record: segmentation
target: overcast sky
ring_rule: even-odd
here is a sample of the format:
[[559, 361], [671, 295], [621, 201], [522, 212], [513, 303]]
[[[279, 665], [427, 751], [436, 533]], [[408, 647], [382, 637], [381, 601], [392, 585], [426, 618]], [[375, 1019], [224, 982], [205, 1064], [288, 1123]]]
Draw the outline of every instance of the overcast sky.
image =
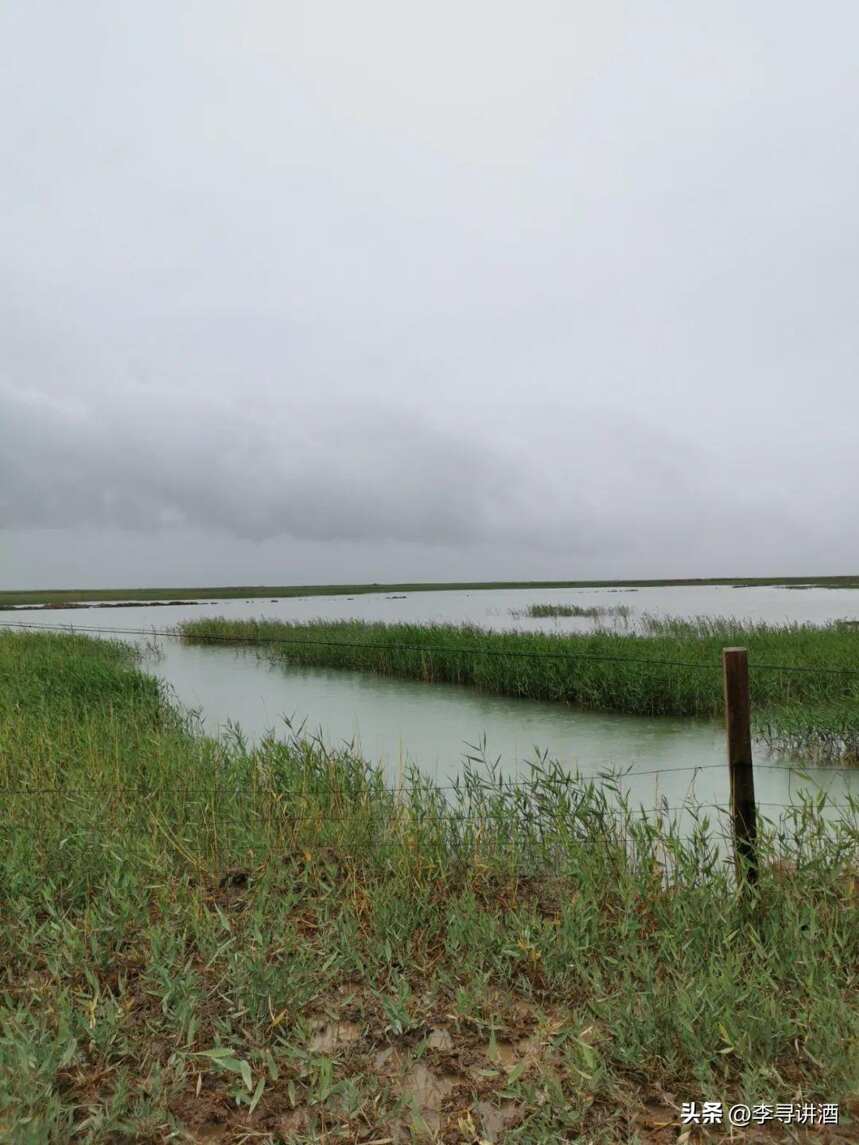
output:
[[282, 0], [4, 0], [0, 15], [0, 587], [18, 587], [829, 573], [858, 571], [859, 363], [859, 6], [852, 2], [539, 0], [342, 2]]

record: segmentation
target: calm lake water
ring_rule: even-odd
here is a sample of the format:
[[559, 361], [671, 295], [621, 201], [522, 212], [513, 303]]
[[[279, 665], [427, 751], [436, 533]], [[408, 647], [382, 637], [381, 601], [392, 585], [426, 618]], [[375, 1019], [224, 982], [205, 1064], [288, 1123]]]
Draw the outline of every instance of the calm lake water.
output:
[[[690, 797], [702, 803], [726, 804], [728, 793], [724, 738], [719, 724], [668, 718], [646, 718], [581, 711], [562, 705], [492, 696], [450, 685], [429, 685], [354, 672], [271, 665], [250, 652], [226, 648], [188, 647], [173, 639], [158, 639], [163, 658], [146, 662], [148, 669], [167, 681], [181, 705], [198, 710], [205, 730], [217, 736], [235, 725], [251, 740], [271, 731], [284, 737], [290, 734], [285, 719], [333, 744], [354, 743], [367, 758], [382, 762], [393, 779], [409, 764], [445, 783], [461, 771], [464, 758], [485, 742], [485, 755], [509, 775], [523, 774], [523, 762], [542, 753], [585, 775], [625, 772], [622, 784], [635, 807], [651, 808], [663, 802], [673, 808]], [[588, 631], [595, 622], [584, 618], [536, 620], [512, 616], [532, 603], [552, 602], [604, 607], [629, 606], [629, 630], [643, 613], [666, 616], [717, 615], [774, 622], [801, 621], [820, 623], [839, 618], [859, 619], [859, 590], [705, 587], [641, 588], [637, 590], [500, 590], [322, 597], [218, 601], [176, 606], [144, 606], [20, 612], [14, 620], [79, 628], [166, 630], [182, 619], [213, 616], [306, 620], [316, 618], [477, 624], [485, 628], [557, 631]], [[778, 805], [792, 801], [801, 789], [826, 789], [838, 804], [848, 789], [859, 796], [859, 772], [809, 771], [804, 777], [756, 749], [756, 788], [763, 815], [778, 817]]]

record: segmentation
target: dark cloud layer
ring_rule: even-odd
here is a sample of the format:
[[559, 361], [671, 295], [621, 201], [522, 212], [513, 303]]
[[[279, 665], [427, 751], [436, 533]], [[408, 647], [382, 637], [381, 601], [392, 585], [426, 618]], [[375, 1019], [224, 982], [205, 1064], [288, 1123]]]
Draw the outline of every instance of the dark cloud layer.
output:
[[[0, 521], [8, 529], [52, 529], [90, 527], [155, 530], [166, 527], [213, 528], [243, 539], [264, 540], [280, 536], [317, 541], [402, 541], [434, 545], [465, 545], [503, 538], [552, 545], [558, 509], [553, 488], [564, 475], [542, 469], [538, 442], [531, 456], [526, 439], [508, 452], [479, 426], [440, 425], [430, 414], [368, 402], [331, 405], [286, 402], [279, 411], [191, 402], [180, 395], [158, 399], [138, 391], [120, 398], [113, 392], [92, 403], [69, 405], [37, 393], [5, 393], [0, 400], [2, 445], [0, 456]], [[583, 483], [581, 495], [574, 490], [560, 520], [569, 528], [572, 518], [594, 527]], [[565, 473], [582, 467], [573, 457], [562, 461]]]
[[167, 3], [111, 5], [18, 4], [0, 11], [0, 132], [7, 145], [0, 211], [0, 584], [255, 580], [318, 579], [834, 572], [859, 568], [855, 515], [859, 266], [856, 7], [837, 1], [817, 20], [801, 4], [639, 5], [409, 5]]

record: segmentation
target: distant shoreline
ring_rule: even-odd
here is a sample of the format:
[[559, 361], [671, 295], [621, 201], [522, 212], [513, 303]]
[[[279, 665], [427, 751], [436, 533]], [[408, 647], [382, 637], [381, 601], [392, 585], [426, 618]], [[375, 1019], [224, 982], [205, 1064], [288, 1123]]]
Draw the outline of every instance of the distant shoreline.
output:
[[201, 600], [277, 598], [441, 591], [477, 591], [505, 589], [544, 589], [627, 588], [702, 586], [813, 588], [859, 588], [859, 574], [845, 576], [793, 577], [645, 579], [610, 580], [435, 582], [265, 586], [180, 587], [85, 589], [0, 590], [0, 610], [15, 606], [46, 607], [111, 605], [192, 604]]

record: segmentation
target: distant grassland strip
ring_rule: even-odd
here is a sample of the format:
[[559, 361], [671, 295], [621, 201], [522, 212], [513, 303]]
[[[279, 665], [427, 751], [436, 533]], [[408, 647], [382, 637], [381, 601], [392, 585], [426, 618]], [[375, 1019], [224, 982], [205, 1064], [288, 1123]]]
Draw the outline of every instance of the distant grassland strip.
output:
[[[650, 635], [602, 631], [580, 634], [492, 632], [473, 626], [386, 624], [351, 620], [310, 622], [246, 621], [211, 618], [184, 622], [179, 629], [188, 642], [263, 645], [263, 655], [290, 664], [353, 669], [425, 681], [461, 684], [498, 694], [575, 704], [587, 708], [643, 715], [719, 717], [723, 710], [721, 649], [737, 642], [749, 648], [755, 733], [774, 749], [799, 752], [817, 758], [852, 762], [859, 757], [859, 632], [850, 624], [770, 626], [725, 618], [701, 618], [691, 621], [645, 618]], [[777, 671], [755, 665], [777, 665], [811, 670]]]
[[681, 1131], [674, 1094], [753, 1106], [780, 1096], [847, 1104], [859, 1081], [857, 810], [830, 824], [809, 804], [780, 825], [761, 823], [761, 877], [752, 914], [736, 892], [718, 828], [703, 818], [690, 839], [616, 804], [611, 787], [593, 786], [545, 760], [512, 785], [467, 764], [457, 791], [446, 794], [411, 772], [399, 796], [386, 787], [384, 773], [351, 751], [308, 739], [212, 740], [178, 712], [126, 646], [80, 636], [0, 632], [0, 1138], [11, 1145], [66, 1145], [207, 1140], [315, 1145], [323, 1141], [504, 1140], [526, 1145], [575, 1140], [611, 1145], [672, 1137]]
[[800, 589], [818, 587], [833, 588], [859, 588], [859, 574], [834, 576], [733, 578], [714, 578], [598, 580], [369, 583], [274, 586], [270, 585], [124, 588], [8, 589], [0, 591], [0, 609], [20, 605], [51, 605], [59, 607], [66, 604], [102, 601], [137, 601], [283, 598], [325, 595], [359, 595], [377, 593], [527, 589], [630, 588], [700, 586], [755, 587], [780, 586]]

